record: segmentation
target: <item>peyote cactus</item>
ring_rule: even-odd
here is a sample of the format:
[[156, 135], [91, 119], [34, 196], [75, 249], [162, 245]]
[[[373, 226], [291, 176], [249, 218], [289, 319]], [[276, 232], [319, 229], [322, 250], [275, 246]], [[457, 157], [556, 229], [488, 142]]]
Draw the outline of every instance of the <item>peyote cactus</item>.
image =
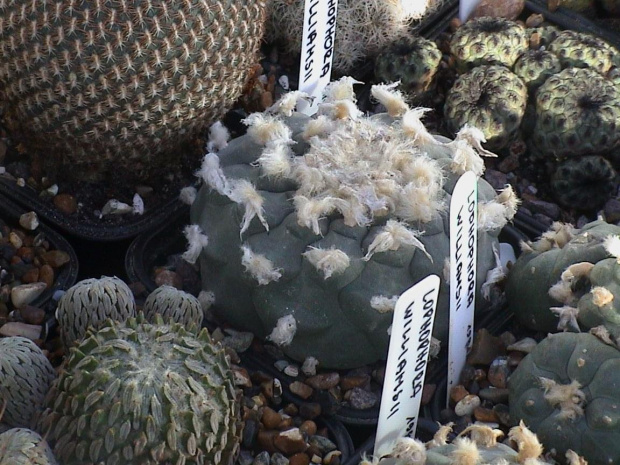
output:
[[406, 36], [393, 43], [378, 55], [375, 64], [375, 78], [380, 83], [401, 81], [398, 88], [410, 97], [417, 100], [423, 98], [430, 88], [434, 77], [439, 68], [442, 56], [441, 52], [435, 42], [421, 37], [411, 36]]
[[[200, 175], [205, 181], [191, 208], [191, 221], [200, 227], [208, 239], [199, 259], [204, 290], [214, 295], [214, 313], [233, 325], [280, 344], [286, 353], [299, 361], [313, 355], [325, 367], [345, 368], [365, 364], [386, 357], [391, 311], [399, 294], [430, 273], [444, 274], [444, 262], [449, 255], [448, 220], [449, 198], [457, 178], [466, 170], [482, 173], [483, 164], [480, 132], [470, 127], [461, 131], [453, 142], [438, 140], [427, 132], [419, 119], [424, 110], [408, 108], [401, 95], [390, 86], [373, 86], [372, 93], [390, 112], [364, 118], [354, 104], [351, 78], [344, 78], [327, 86], [319, 117], [311, 118], [293, 112], [295, 93], [286, 96], [273, 107], [292, 116], [256, 113], [247, 118], [248, 134], [234, 140], [217, 155], [207, 153]], [[478, 292], [488, 271], [497, 267], [493, 252], [499, 231], [516, 210], [517, 200], [509, 187], [499, 195], [484, 181], [479, 179]], [[445, 342], [448, 330], [448, 286], [441, 286], [434, 335]], [[485, 307], [480, 296], [477, 309]]]
[[604, 465], [620, 463], [620, 434], [617, 427], [620, 417], [618, 410], [620, 399], [617, 382], [620, 351], [615, 347], [607, 344], [594, 335], [586, 333], [560, 333], [547, 336], [528, 354], [509, 378], [509, 400], [511, 421], [515, 423], [521, 421], [528, 425], [547, 449], [556, 451], [558, 456], [563, 455], [569, 447], [586, 459], [589, 465]]
[[159, 316], [154, 324], [147, 323], [141, 315], [121, 323], [109, 320], [97, 332], [89, 331], [80, 345], [72, 350], [47, 398], [47, 405], [38, 424], [38, 430], [47, 437], [57, 458], [63, 465], [108, 464], [211, 464], [232, 465], [239, 448], [242, 425], [239, 404], [228, 360], [221, 347], [213, 344], [206, 328], [198, 335], [187, 331], [179, 324], [165, 325]]
[[566, 30], [561, 32], [549, 46], [549, 50], [558, 56], [561, 62], [563, 67], [590, 68], [596, 71], [602, 75], [606, 74], [612, 66], [614, 54], [618, 51], [606, 42], [599, 38], [590, 34], [578, 32], [570, 30]]
[[0, 94], [6, 105], [3, 117], [27, 147], [63, 173], [95, 179], [116, 176], [143, 178], [168, 164], [182, 142], [190, 141], [209, 124], [221, 117], [240, 95], [253, 65], [263, 32], [265, 0], [202, 0], [130, 2], [113, 0], [91, 2], [6, 0], [0, 3]]
[[458, 67], [462, 70], [469, 69], [481, 65], [503, 65], [507, 67], [512, 67], [516, 60], [528, 48], [528, 40], [524, 26], [516, 22], [502, 18], [486, 17], [479, 17], [468, 21], [458, 28], [451, 38], [450, 49], [456, 59]]
[[[511, 269], [506, 283], [506, 294], [509, 306], [517, 319], [525, 326], [536, 331], [551, 332], [561, 329], [577, 329], [578, 310], [574, 308], [582, 294], [587, 294], [598, 284], [590, 283], [588, 276], [593, 266], [602, 261], [608, 264], [609, 255], [620, 254], [614, 247], [612, 239], [620, 234], [620, 227], [601, 221], [595, 221], [576, 231], [569, 225], [557, 223], [536, 242], [525, 246], [523, 251]], [[605, 306], [605, 310], [611, 319], [616, 318]], [[601, 324], [597, 322], [587, 326], [589, 327]]]
[[[394, 41], [408, 33], [412, 21], [420, 20], [437, 10], [446, 0], [418, 0], [414, 2], [404, 2], [389, 0], [366, 0], [362, 2], [355, 0], [340, 0], [338, 4], [335, 31], [333, 66], [337, 72], [345, 74], [353, 72], [356, 65], [366, 57], [373, 57]], [[267, 23], [267, 36], [271, 39], [282, 39], [287, 50], [292, 53], [300, 53], [303, 28], [304, 2], [300, 0], [271, 0], [270, 11]]]
[[[17, 336], [13, 337], [0, 338], [0, 419], [5, 424], [12, 427], [30, 427], [36, 413], [42, 408], [45, 397], [56, 375], [55, 371], [46, 356], [36, 344], [27, 338]], [[4, 415], [1, 414], [4, 408]]]
[[46, 440], [34, 431], [23, 428], [14, 428], [0, 434], [0, 465], [58, 465]]
[[[363, 458], [359, 465], [485, 465], [489, 464], [506, 465], [515, 464], [528, 465], [544, 465], [549, 463], [542, 458], [543, 448], [536, 436], [522, 423], [510, 429], [508, 439], [516, 445], [516, 450], [505, 444], [496, 441], [505, 434], [502, 431], [483, 424], [472, 424], [462, 431], [454, 441], [447, 443], [447, 436], [451, 433], [452, 423], [440, 427], [433, 439], [425, 444], [418, 440], [406, 437], [396, 440], [391, 453], [388, 457], [369, 459]], [[573, 451], [567, 451], [566, 455], [571, 465], [579, 465], [578, 461], [570, 461], [579, 458]]]
[[90, 326], [97, 328], [109, 318], [118, 321], [123, 321], [136, 315], [135, 303], [133, 294], [127, 285], [117, 277], [103, 277], [99, 279], [91, 278], [80, 281], [70, 288], [60, 299], [56, 311], [56, 318], [59, 323], [60, 336], [66, 351], [82, 338]]
[[516, 75], [520, 77], [527, 86], [529, 92], [534, 92], [546, 81], [548, 77], [561, 71], [562, 67], [559, 58], [555, 54], [543, 49], [537, 49], [535, 50], [529, 50], [524, 52], [515, 63], [513, 70]]
[[184, 326], [194, 325], [196, 328], [200, 328], [203, 320], [203, 311], [200, 303], [197, 298], [186, 292], [177, 289], [171, 286], [163, 285], [153, 291], [146, 299], [144, 303], [143, 310], [145, 316], [148, 321], [154, 321], [155, 315], [159, 314], [165, 322], [173, 322], [182, 324]]
[[471, 125], [481, 130], [485, 137], [486, 141], [485, 147], [494, 150], [506, 147], [515, 137], [524, 114], [527, 101], [527, 87], [521, 79], [504, 66], [494, 66], [482, 65], [475, 68], [459, 77], [447, 94], [444, 109], [444, 114], [448, 130], [455, 134], [462, 126]]
[[580, 210], [585, 210], [601, 208], [617, 189], [617, 174], [613, 166], [606, 158], [594, 155], [581, 157], [574, 159], [569, 159], [559, 163], [551, 177], [550, 182], [552, 193], [559, 203], [568, 208], [574, 208]]
[[568, 157], [582, 155], [601, 154], [609, 151], [620, 145], [620, 132], [617, 125], [620, 120], [620, 89], [615, 85], [592, 69], [568, 68], [548, 78], [541, 86], [536, 94], [536, 125], [534, 130], [533, 141], [544, 154], [554, 154], [559, 157]]

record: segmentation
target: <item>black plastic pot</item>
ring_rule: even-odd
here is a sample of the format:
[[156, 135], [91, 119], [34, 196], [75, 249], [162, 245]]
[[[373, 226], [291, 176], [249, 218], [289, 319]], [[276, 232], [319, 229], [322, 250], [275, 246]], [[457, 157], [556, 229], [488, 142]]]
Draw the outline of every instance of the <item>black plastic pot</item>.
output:
[[[65, 238], [41, 221], [36, 231], [44, 234], [50, 243], [52, 249], [59, 250], [67, 253], [70, 257], [70, 261], [62, 267], [56, 275], [53, 287], [43, 292], [31, 305], [44, 308], [55, 292], [59, 290], [65, 290], [75, 284], [78, 274], [79, 265], [77, 256], [73, 248]], [[18, 226], [19, 216], [30, 211], [16, 204], [3, 195], [0, 195], [0, 217], [10, 225]]]

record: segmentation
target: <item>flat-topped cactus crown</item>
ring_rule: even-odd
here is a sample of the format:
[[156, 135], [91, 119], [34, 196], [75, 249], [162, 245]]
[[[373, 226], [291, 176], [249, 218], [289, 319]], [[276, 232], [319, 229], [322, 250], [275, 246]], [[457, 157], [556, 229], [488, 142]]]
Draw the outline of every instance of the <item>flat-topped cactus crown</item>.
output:
[[[443, 276], [445, 260], [449, 255], [448, 218], [451, 191], [460, 175], [469, 169], [480, 175], [485, 167], [479, 154], [492, 155], [480, 147], [480, 132], [473, 128], [464, 128], [453, 141], [433, 137], [420, 121], [425, 109], [410, 108], [393, 85], [373, 86], [372, 95], [385, 106], [388, 112], [365, 117], [356, 106], [352, 79], [346, 77], [327, 86], [317, 117], [309, 117], [293, 111], [300, 92], [287, 94], [268, 111], [247, 117], [248, 134], [231, 141], [219, 154], [207, 153], [200, 174], [205, 182], [192, 206], [191, 219], [208, 237], [200, 259], [203, 288], [215, 297], [214, 311], [230, 323], [281, 344], [288, 355], [300, 360], [313, 355], [325, 366], [352, 367], [385, 357], [394, 304], [400, 294], [431, 272]], [[498, 195], [484, 180], [478, 180], [480, 226], [478, 255], [479, 291], [489, 270], [497, 267], [493, 251], [499, 230], [515, 212], [517, 201], [510, 188]], [[435, 336], [445, 341], [447, 333], [448, 288], [442, 285]]]

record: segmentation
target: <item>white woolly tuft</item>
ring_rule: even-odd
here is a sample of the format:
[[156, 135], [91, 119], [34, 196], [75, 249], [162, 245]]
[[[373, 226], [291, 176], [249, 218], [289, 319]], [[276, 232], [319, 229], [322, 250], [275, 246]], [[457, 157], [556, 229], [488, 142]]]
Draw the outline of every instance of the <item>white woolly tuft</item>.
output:
[[341, 100], [349, 100], [355, 103], [356, 97], [353, 88], [353, 84], [363, 84], [363, 82], [355, 80], [355, 79], [349, 76], [345, 76], [338, 80], [328, 83], [323, 91], [323, 102], [333, 102]]
[[319, 113], [322, 115], [327, 115], [332, 118], [338, 120], [356, 120], [362, 116], [363, 114], [358, 108], [354, 102], [350, 100], [340, 100], [338, 101], [319, 104]]
[[445, 178], [442, 168], [437, 161], [425, 155], [421, 155], [414, 157], [409, 156], [400, 168], [404, 179], [410, 179], [414, 185], [425, 190], [431, 198], [436, 198], [441, 194], [443, 185]]
[[310, 98], [308, 94], [304, 92], [298, 90], [288, 92], [284, 95], [270, 107], [267, 110], [268, 112], [279, 113], [286, 116], [291, 116], [293, 113], [297, 105], [297, 102], [301, 99], [308, 99]]
[[503, 228], [508, 222], [508, 210], [505, 205], [499, 203], [494, 199], [487, 202], [483, 202], [478, 205], [478, 229], [485, 231], [489, 231]]
[[452, 158], [451, 169], [453, 173], [462, 174], [468, 171], [472, 171], [475, 175], [479, 177], [484, 173], [485, 167], [484, 162], [480, 155], [475, 151], [467, 141], [463, 140], [455, 140], [447, 144], [452, 148], [453, 153]]
[[329, 197], [321, 199], [315, 199], [306, 197], [301, 195], [298, 195], [293, 198], [294, 205], [297, 213], [298, 223], [300, 225], [311, 229], [316, 235], [320, 234], [319, 220], [337, 210], [337, 206], [342, 200], [333, 197]]
[[343, 251], [335, 248], [325, 249], [310, 247], [311, 248], [302, 254], [317, 270], [323, 272], [324, 276], [324, 279], [328, 279], [334, 274], [340, 274], [348, 268], [350, 264], [350, 257]]
[[602, 307], [610, 303], [614, 300], [614, 294], [606, 288], [602, 286], [596, 286], [591, 289], [592, 298], [592, 302], [598, 307]]
[[548, 295], [553, 299], [563, 304], [568, 305], [574, 305], [577, 299], [571, 288], [570, 282], [562, 280], [560, 280], [549, 288]]
[[371, 93], [374, 98], [386, 108], [389, 115], [393, 117], [399, 117], [409, 110], [409, 107], [405, 101], [404, 95], [397, 88], [400, 83], [400, 81], [394, 83], [374, 85], [371, 88]]
[[543, 446], [539, 441], [537, 435], [527, 428], [522, 419], [519, 425], [510, 429], [508, 436], [510, 440], [514, 441], [517, 445], [518, 453], [517, 462], [521, 464], [527, 464], [529, 460], [534, 460], [540, 457], [543, 453]]
[[491, 157], [497, 157], [496, 154], [487, 150], [482, 147], [482, 143], [486, 143], [486, 139], [482, 131], [478, 128], [467, 125], [465, 125], [457, 134], [453, 142], [465, 141], [473, 148], [482, 156]]
[[620, 236], [616, 235], [609, 235], [603, 240], [603, 245], [605, 249], [610, 255], [614, 257], [620, 262]]
[[578, 308], [565, 305], [561, 307], [551, 307], [550, 310], [559, 317], [559, 321], [556, 329], [563, 331], [567, 331], [573, 329], [578, 332], [581, 332], [577, 319], [578, 318], [579, 310]]
[[558, 419], [569, 419], [573, 420], [584, 415], [583, 407], [585, 403], [586, 397], [581, 389], [581, 385], [577, 380], [573, 380], [568, 384], [561, 384], [550, 378], [539, 377], [540, 383], [544, 391], [544, 399], [553, 407], [559, 407], [560, 411], [558, 415]]
[[280, 143], [268, 144], [261, 154], [257, 161], [264, 175], [275, 178], [289, 177], [291, 175], [292, 167], [291, 159], [292, 155], [289, 145]]
[[412, 138], [417, 145], [434, 144], [438, 144], [438, 143], [434, 136], [428, 131], [420, 119], [428, 112], [432, 110], [428, 108], [415, 108], [406, 111], [402, 118], [401, 123], [403, 131], [408, 137]]
[[494, 429], [487, 425], [477, 424], [472, 424], [463, 430], [458, 436], [462, 436], [469, 434], [470, 438], [479, 446], [487, 448], [495, 447], [497, 444], [497, 439], [505, 434], [504, 432], [498, 429]]
[[135, 193], [132, 200], [132, 205], [133, 213], [136, 214], [140, 215], [144, 214], [145, 209], [144, 202], [141, 196], [137, 193]]
[[406, 221], [413, 222], [417, 221], [428, 222], [432, 220], [434, 216], [443, 210], [445, 206], [438, 198], [434, 188], [431, 192], [426, 186], [419, 186], [415, 183], [411, 182], [406, 185], [399, 193], [399, 199], [396, 211], [398, 216]]
[[382, 232], [376, 235], [369, 247], [364, 260], [369, 260], [375, 253], [384, 252], [391, 250], [398, 250], [403, 244], [412, 246], [422, 251], [429, 259], [432, 263], [432, 258], [426, 250], [424, 244], [417, 238], [423, 233], [409, 229], [405, 223], [391, 219], [386, 222]]
[[204, 156], [201, 167], [195, 174], [205, 182], [205, 184], [222, 195], [226, 195], [227, 187], [227, 180], [220, 166], [220, 158], [214, 153], [209, 152]]
[[278, 281], [281, 277], [280, 270], [276, 269], [272, 262], [263, 255], [254, 253], [249, 246], [245, 244], [241, 246], [242, 254], [242, 258], [241, 262], [247, 272], [258, 281], [258, 285], [266, 285], [274, 281]]
[[403, 459], [408, 465], [424, 465], [426, 462], [426, 448], [424, 443], [416, 439], [408, 437], [401, 437], [396, 440], [392, 449], [391, 456], [399, 459]]
[[278, 319], [276, 325], [267, 339], [279, 346], [285, 346], [290, 345], [296, 333], [297, 327], [296, 321], [293, 315], [287, 315]]
[[436, 433], [434, 434], [433, 439], [426, 443], [427, 449], [431, 449], [437, 447], [445, 446], [448, 442], [448, 437], [452, 431], [454, 425], [453, 421], [448, 423], [440, 426]]
[[264, 199], [250, 182], [244, 179], [233, 179], [230, 184], [230, 189], [227, 195], [230, 199], [236, 203], [244, 205], [245, 210], [240, 229], [240, 236], [246, 231], [254, 217], [258, 217], [260, 221], [268, 232], [270, 227], [264, 217], [263, 206]]
[[209, 129], [209, 138], [207, 144], [207, 152], [216, 152], [226, 147], [230, 138], [230, 134], [228, 130], [221, 121], [216, 121]]
[[506, 207], [507, 211], [507, 219], [512, 220], [516, 213], [521, 202], [521, 201], [517, 196], [510, 184], [507, 184], [504, 189], [500, 190], [499, 194], [496, 197], [496, 201], [500, 203]]
[[290, 128], [282, 121], [278, 117], [271, 115], [257, 112], [252, 114], [245, 118], [242, 122], [249, 126], [247, 132], [256, 143], [263, 145], [272, 142], [280, 141], [284, 143], [291, 143], [292, 139], [292, 133]]
[[315, 136], [321, 137], [326, 136], [336, 129], [336, 125], [333, 120], [324, 115], [318, 115], [316, 118], [309, 120], [304, 129], [302, 136], [305, 141]]
[[503, 281], [506, 277], [506, 270], [501, 261], [501, 259], [498, 250], [494, 243], [493, 249], [496, 265], [494, 268], [487, 271], [486, 280], [481, 287], [481, 291], [483, 296], [486, 300], [490, 300], [490, 293], [493, 285], [497, 284]]
[[183, 203], [187, 205], [191, 205], [193, 204], [195, 200], [197, 195], [197, 191], [195, 187], [191, 186], [187, 186], [187, 187], [182, 188], [179, 195], [179, 198]]
[[595, 264], [588, 262], [578, 262], [570, 265], [562, 272], [561, 276], [561, 280], [571, 283], [580, 278], [585, 276], [588, 277]]
[[204, 234], [199, 225], [193, 224], [194, 225], [189, 225], [184, 228], [184, 234], [188, 242], [188, 249], [182, 254], [182, 258], [189, 263], [194, 264], [198, 258], [203, 248], [208, 245], [208, 237]]
[[386, 313], [393, 312], [399, 297], [400, 296], [396, 295], [389, 297], [382, 295], [378, 295], [371, 297], [370, 304], [371, 307], [381, 314]]
[[457, 448], [452, 452], [451, 457], [454, 465], [475, 465], [479, 463], [480, 457], [480, 453], [476, 444], [473, 440], [463, 437], [459, 437], [452, 442]]

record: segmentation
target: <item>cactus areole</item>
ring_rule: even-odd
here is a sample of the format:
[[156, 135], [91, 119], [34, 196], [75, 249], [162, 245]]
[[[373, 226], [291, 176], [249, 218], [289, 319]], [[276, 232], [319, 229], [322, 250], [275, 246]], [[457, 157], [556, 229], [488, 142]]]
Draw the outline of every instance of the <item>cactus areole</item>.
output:
[[[205, 182], [191, 208], [191, 219], [209, 239], [199, 258], [204, 291], [213, 293], [215, 314], [232, 324], [275, 342], [290, 356], [298, 361], [314, 355], [323, 367], [348, 368], [386, 358], [393, 306], [401, 293], [429, 274], [446, 275], [446, 260], [449, 255], [449, 196], [460, 174], [470, 169], [480, 176], [484, 166], [479, 154], [492, 155], [480, 147], [480, 131], [466, 127], [453, 141], [439, 140], [427, 132], [420, 120], [424, 110], [409, 108], [393, 85], [373, 86], [373, 96], [385, 105], [389, 112], [366, 117], [356, 108], [351, 78], [344, 78], [327, 86], [318, 116], [311, 118], [293, 112], [298, 93], [287, 94], [266, 113], [254, 113], [247, 118], [248, 134], [234, 140], [218, 154], [206, 154], [200, 174]], [[487, 272], [497, 266], [493, 252], [499, 231], [516, 210], [516, 199], [509, 188], [498, 195], [484, 180], [479, 180], [478, 276], [487, 277]], [[434, 336], [447, 343], [449, 304], [448, 284], [444, 281], [438, 301]]]

